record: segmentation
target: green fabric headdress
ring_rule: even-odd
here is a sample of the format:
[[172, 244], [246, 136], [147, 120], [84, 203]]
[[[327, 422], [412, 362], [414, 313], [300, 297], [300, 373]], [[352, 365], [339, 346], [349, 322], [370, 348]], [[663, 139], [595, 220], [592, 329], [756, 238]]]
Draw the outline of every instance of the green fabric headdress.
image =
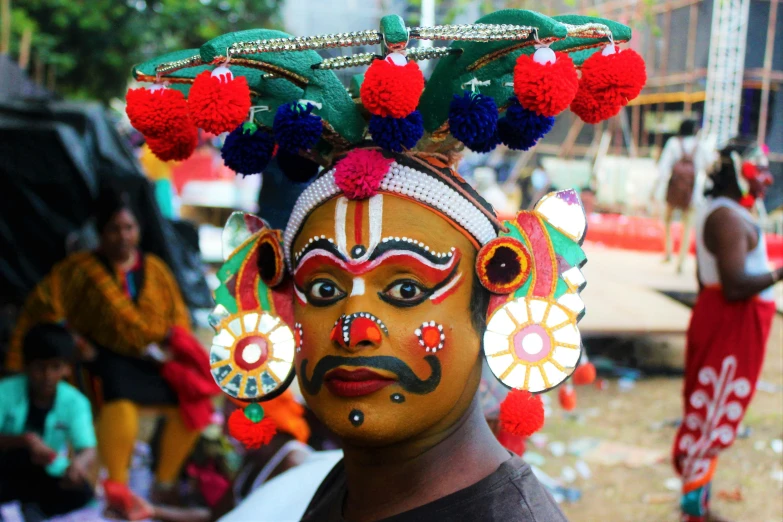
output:
[[[135, 79], [156, 84], [153, 88], [129, 91], [127, 111], [135, 127], [148, 137], [151, 149], [163, 159], [183, 159], [192, 143], [194, 125], [212, 133], [230, 132], [223, 155], [228, 166], [245, 175], [260, 172], [276, 150], [282, 165], [295, 165], [301, 173], [302, 161], [293, 161], [297, 155], [322, 167], [369, 138], [380, 148], [397, 152], [413, 150], [447, 154], [464, 146], [486, 152], [502, 142], [514, 149], [527, 149], [552, 127], [553, 117], [569, 107], [586, 121], [595, 122], [613, 115], [640, 91], [645, 81], [644, 64], [633, 50], [618, 50], [614, 44], [630, 40], [630, 28], [605, 19], [572, 15], [551, 17], [527, 10], [501, 10], [479, 19], [475, 24], [407, 28], [399, 15], [384, 16], [379, 29], [309, 37], [293, 37], [277, 30], [257, 29], [223, 35], [205, 43], [201, 48], [170, 53], [133, 67]], [[378, 53], [363, 53], [324, 59], [318, 50], [378, 45]], [[365, 75], [355, 75], [347, 89], [333, 71], [368, 66]], [[416, 62], [438, 58], [439, 62], [426, 82]], [[412, 47], [415, 40], [453, 40], [448, 47]], [[249, 118], [254, 126], [242, 126]]]

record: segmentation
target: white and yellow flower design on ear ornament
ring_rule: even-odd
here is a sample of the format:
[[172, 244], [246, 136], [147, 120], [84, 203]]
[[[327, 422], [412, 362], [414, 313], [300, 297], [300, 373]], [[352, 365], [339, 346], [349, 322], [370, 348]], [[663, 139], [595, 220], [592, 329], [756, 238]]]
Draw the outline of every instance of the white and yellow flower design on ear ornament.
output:
[[584, 313], [584, 304], [578, 294], [586, 283], [579, 268], [587, 261], [581, 246], [586, 231], [586, 218], [579, 198], [574, 190], [565, 190], [545, 196], [532, 211], [521, 211], [513, 221], [504, 222], [508, 230], [482, 248], [477, 259], [477, 272], [483, 285], [498, 295], [508, 295], [507, 300], [490, 312], [484, 337], [484, 352], [488, 365], [496, 377], [509, 388], [535, 393], [547, 391], [564, 382], [576, 369], [582, 352], [581, 339], [577, 324]]
[[272, 229], [261, 219], [251, 214], [236, 212], [230, 216], [223, 233], [223, 247], [225, 262], [217, 273], [220, 285], [215, 292], [216, 306], [209, 319], [216, 332], [210, 351], [210, 369], [215, 380], [223, 391], [244, 407], [232, 413], [228, 421], [229, 433], [250, 449], [269, 443], [277, 428], [269, 418], [265, 418], [261, 402], [272, 399], [285, 391], [294, 378], [294, 356], [297, 342], [293, 330], [281, 317], [292, 317], [292, 310], [281, 309], [291, 306], [291, 302], [273, 289], [283, 281], [284, 265], [280, 233]]

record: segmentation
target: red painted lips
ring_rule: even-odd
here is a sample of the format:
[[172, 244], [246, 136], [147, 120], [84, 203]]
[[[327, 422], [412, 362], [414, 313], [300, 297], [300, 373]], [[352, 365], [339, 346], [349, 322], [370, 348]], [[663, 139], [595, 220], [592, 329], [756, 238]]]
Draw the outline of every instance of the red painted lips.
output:
[[367, 369], [349, 370], [338, 368], [327, 373], [324, 383], [327, 388], [335, 395], [343, 397], [355, 397], [367, 395], [379, 390], [396, 382], [396, 379], [388, 377]]

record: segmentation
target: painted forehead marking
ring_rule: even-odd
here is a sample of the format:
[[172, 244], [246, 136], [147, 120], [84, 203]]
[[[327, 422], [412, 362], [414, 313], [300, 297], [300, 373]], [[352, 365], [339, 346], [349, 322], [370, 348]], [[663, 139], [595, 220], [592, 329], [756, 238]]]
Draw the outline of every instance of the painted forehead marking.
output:
[[[383, 195], [379, 194], [366, 201], [356, 201], [353, 212], [349, 213], [348, 199], [340, 196], [335, 203], [334, 226], [334, 240], [324, 235], [311, 237], [294, 256], [294, 274], [311, 253], [319, 250], [332, 255], [340, 261], [355, 266], [374, 260], [391, 251], [409, 252], [420, 256], [436, 265], [447, 264], [453, 254], [454, 248], [445, 252], [438, 252], [419, 240], [402, 236], [388, 236], [381, 239], [383, 223]], [[367, 246], [363, 244], [365, 234], [363, 224], [364, 208], [367, 208], [369, 229]], [[349, 251], [348, 244], [348, 220], [353, 220], [353, 239], [354, 245]]]
[[306, 252], [294, 270], [294, 279], [296, 284], [303, 284], [301, 273], [329, 265], [334, 266], [355, 276], [363, 274], [375, 269], [384, 263], [402, 258], [400, 262], [407, 262], [417, 264], [423, 270], [428, 270], [440, 273], [449, 270], [458, 265], [461, 258], [460, 252], [455, 249], [442, 257], [424, 250], [417, 246], [403, 244], [400, 248], [376, 249], [372, 258], [362, 262], [347, 259], [338, 252], [335, 247], [328, 243], [323, 248], [316, 247]]

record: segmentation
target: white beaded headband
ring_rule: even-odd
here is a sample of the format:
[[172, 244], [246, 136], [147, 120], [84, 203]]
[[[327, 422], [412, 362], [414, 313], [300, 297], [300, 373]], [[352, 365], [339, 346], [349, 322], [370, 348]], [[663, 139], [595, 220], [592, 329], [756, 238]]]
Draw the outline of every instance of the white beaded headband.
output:
[[[464, 229], [482, 246], [497, 237], [496, 229], [486, 215], [456, 190], [432, 176], [393, 161], [380, 186], [380, 191], [409, 197], [441, 212]], [[290, 269], [293, 269], [292, 249], [294, 240], [308, 215], [316, 208], [342, 191], [334, 181], [334, 168], [313, 182], [299, 197], [294, 207], [285, 231], [283, 241], [286, 261]]]

